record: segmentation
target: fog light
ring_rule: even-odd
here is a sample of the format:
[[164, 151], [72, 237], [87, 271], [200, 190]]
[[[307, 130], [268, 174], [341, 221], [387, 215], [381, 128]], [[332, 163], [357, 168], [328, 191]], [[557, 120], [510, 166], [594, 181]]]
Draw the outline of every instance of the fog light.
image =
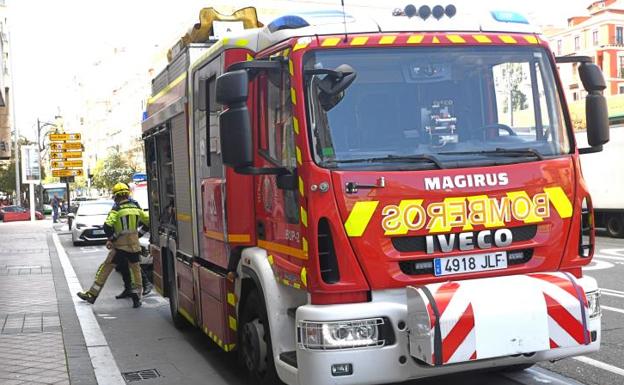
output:
[[352, 364], [348, 363], [343, 363], [339, 364], [334, 364], [331, 366], [331, 370], [332, 376], [345, 376], [353, 374], [353, 368]]
[[589, 313], [589, 317], [590, 319], [598, 317], [601, 315], [600, 298], [600, 290], [596, 290], [596, 291], [586, 293], [586, 296], [588, 301]]
[[384, 324], [383, 318], [375, 318], [373, 319], [354, 320], [331, 322], [320, 322], [298, 321], [298, 340], [301, 346], [306, 349], [318, 349], [322, 350], [333, 349], [349, 349], [380, 346], [384, 346], [385, 340], [380, 335], [379, 327]]

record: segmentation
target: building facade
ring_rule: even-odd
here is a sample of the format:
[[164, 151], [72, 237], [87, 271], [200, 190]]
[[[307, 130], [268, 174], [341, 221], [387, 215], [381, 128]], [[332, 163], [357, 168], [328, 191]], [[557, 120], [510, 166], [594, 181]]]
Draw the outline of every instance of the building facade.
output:
[[10, 76], [9, 53], [9, 38], [7, 23], [7, 9], [5, 0], [0, 0], [0, 160], [9, 160], [12, 156], [11, 145], [12, 141], [11, 132], [11, 109], [9, 97], [11, 82]]
[[[607, 83], [606, 96], [624, 94], [624, 0], [601, 0], [592, 2], [588, 6], [586, 15], [569, 17], [567, 28], [545, 28], [544, 32], [556, 56], [591, 56], [603, 72]], [[581, 100], [585, 94], [578, 74], [576, 65], [559, 65], [560, 72], [566, 91], [566, 96], [570, 102]]]

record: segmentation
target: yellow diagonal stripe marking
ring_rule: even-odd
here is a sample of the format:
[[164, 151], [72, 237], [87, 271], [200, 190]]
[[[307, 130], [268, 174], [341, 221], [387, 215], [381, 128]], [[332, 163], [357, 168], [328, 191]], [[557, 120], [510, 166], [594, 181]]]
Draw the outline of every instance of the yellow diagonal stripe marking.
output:
[[299, 185], [299, 191], [301, 196], [304, 197], [305, 195], [305, 189], [303, 180], [299, 175], [298, 179]]
[[379, 201], [359, 201], [361, 202], [356, 202], [345, 224], [345, 229], [349, 237], [358, 237], [362, 236], [366, 229], [378, 205]]
[[573, 207], [569, 199], [561, 187], [553, 187], [551, 188], [544, 188], [544, 191], [547, 195], [550, 201], [555, 208], [555, 209], [559, 214], [559, 216], [563, 219], [572, 217]]
[[291, 95], [291, 99], [293, 106], [296, 105], [297, 100], [296, 99], [296, 92], [294, 88], [291, 88], [291, 92], [290, 90]]
[[457, 44], [461, 44], [466, 42], [464, 38], [459, 35], [447, 35], [447, 37], [451, 43]]
[[308, 252], [308, 242], [306, 238], [304, 236], [302, 239], [302, 250], [304, 255], [307, 256]]
[[295, 134], [297, 134], [298, 135], [300, 131], [299, 130], [299, 123], [297, 118], [295, 117], [292, 118], [293, 122], [293, 127]]
[[440, 42], [439, 38], [435, 36], [434, 36], [432, 40], [432, 43], [437, 44], [441, 43]]
[[357, 46], [366, 44], [368, 40], [368, 37], [360, 37], [362, 36], [353, 38], [350, 44], [354, 46]]
[[302, 156], [300, 148], [297, 145], [296, 150], [296, 155], [297, 163], [300, 165], [302, 165]]
[[236, 46], [243, 47], [247, 46], [249, 44], [249, 40], [245, 39], [238, 39], [235, 44]]
[[528, 43], [533, 44], [538, 44], [539, 42], [539, 40], [534, 36], [525, 36], [524, 38]]
[[502, 41], [507, 44], [517, 44], [517, 42], [512, 36], [506, 35], [500, 35], [499, 37], [501, 40]]
[[484, 35], [473, 35], [474, 39], [479, 43], [492, 43], [492, 40], [488, 37]]
[[308, 219], [307, 212], [302, 206], [300, 209], [301, 216], [301, 220], [302, 224], [306, 227], [308, 227]]
[[253, 56], [249, 55], [251, 54], [246, 54], [246, 61], [251, 61], [253, 60]]
[[227, 300], [228, 304], [232, 306], [236, 306], [236, 297], [234, 293], [227, 293]]
[[307, 271], [305, 267], [303, 267], [300, 274], [301, 281], [304, 286], [307, 286]]
[[424, 37], [424, 35], [412, 35], [407, 39], [407, 43], [410, 44], [419, 44], [423, 41]]
[[236, 319], [232, 316], [230, 314], [229, 319], [229, 325], [230, 329], [231, 329], [235, 331], [237, 330], [237, 323]]
[[341, 38], [328, 38], [324, 39], [321, 45], [321, 46], [326, 47], [332, 47], [338, 45], [338, 42], [339, 44]]
[[394, 43], [396, 39], [396, 36], [382, 36], [379, 42], [379, 44], [385, 45]]
[[292, 60], [290, 60], [288, 61], [289, 71], [290, 75], [293, 76], [294, 74], [294, 68]]

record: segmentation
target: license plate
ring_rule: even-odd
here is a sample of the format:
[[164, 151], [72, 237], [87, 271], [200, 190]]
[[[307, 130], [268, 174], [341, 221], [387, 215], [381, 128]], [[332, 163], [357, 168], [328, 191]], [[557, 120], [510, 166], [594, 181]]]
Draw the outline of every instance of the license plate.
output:
[[94, 230], [93, 233], [93, 235], [104, 235], [105, 233], [105, 231], [103, 230]]
[[464, 256], [437, 258], [434, 259], [434, 276], [440, 276], [451, 275], [455, 274], [476, 272], [502, 269], [507, 268], [507, 253], [503, 251], [497, 252], [479, 254], [475, 254]]

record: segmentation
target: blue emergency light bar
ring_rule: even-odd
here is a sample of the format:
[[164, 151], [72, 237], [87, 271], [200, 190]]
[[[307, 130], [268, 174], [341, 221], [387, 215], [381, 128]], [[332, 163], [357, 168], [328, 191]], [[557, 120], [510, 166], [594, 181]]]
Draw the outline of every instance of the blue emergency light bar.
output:
[[491, 13], [494, 19], [499, 22], [514, 23], [525, 24], [529, 24], [528, 20], [521, 14], [516, 12], [510, 11], [492, 11]]

